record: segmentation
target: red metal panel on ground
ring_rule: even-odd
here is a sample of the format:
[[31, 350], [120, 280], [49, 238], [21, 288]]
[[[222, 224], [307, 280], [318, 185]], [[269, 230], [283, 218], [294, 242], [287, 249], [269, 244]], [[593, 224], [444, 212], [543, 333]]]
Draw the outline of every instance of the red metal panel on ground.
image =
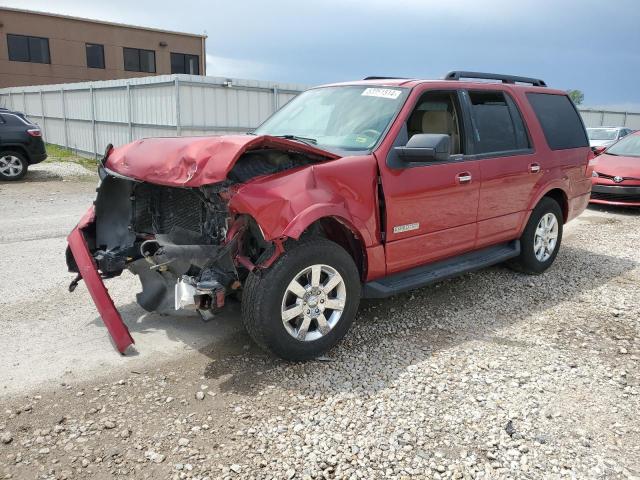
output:
[[80, 223], [70, 234], [67, 239], [80, 273], [95, 304], [119, 352], [123, 354], [134, 341], [115, 306], [98, 272], [81, 229], [93, 220], [90, 210], [83, 218]]

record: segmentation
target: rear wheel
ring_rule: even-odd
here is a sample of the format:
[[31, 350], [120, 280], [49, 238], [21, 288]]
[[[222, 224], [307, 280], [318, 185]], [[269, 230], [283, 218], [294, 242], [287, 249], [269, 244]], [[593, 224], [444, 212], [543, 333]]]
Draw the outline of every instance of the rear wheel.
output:
[[534, 209], [520, 239], [521, 245], [521, 252], [519, 256], [508, 264], [515, 269], [530, 274], [541, 274], [550, 267], [556, 258], [561, 242], [563, 230], [563, 215], [559, 204], [552, 198], [544, 197]]
[[28, 168], [28, 162], [22, 153], [14, 151], [5, 151], [0, 153], [0, 180], [18, 180], [22, 178], [26, 175]]
[[243, 322], [248, 332], [257, 344], [284, 359], [297, 361], [310, 359], [322, 354], [339, 342], [349, 329], [356, 315], [360, 296], [360, 281], [358, 271], [351, 256], [337, 244], [325, 239], [315, 239], [301, 242], [289, 249], [268, 269], [257, 274], [251, 273], [247, 279], [242, 300], [242, 312]]

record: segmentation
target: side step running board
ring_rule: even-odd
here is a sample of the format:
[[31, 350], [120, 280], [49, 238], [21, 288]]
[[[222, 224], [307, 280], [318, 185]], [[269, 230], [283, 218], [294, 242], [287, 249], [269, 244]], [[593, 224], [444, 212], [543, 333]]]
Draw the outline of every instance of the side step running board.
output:
[[383, 298], [427, 285], [502, 262], [518, 256], [520, 252], [520, 243], [518, 239], [504, 244], [494, 246], [430, 264], [418, 267], [377, 280], [365, 283], [362, 294], [363, 298]]

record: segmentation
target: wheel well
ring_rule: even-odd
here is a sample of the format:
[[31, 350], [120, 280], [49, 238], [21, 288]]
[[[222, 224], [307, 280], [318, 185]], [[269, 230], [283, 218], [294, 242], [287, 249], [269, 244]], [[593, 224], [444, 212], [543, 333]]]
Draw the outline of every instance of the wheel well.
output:
[[317, 220], [306, 228], [300, 238], [304, 238], [308, 236], [320, 236], [332, 241], [340, 245], [350, 254], [354, 261], [362, 279], [366, 274], [366, 254], [360, 237], [341, 221], [333, 217], [327, 217]]
[[544, 195], [544, 197], [548, 197], [554, 199], [560, 206], [562, 210], [563, 214], [563, 223], [566, 223], [568, 216], [568, 200], [566, 195], [564, 191], [558, 188], [551, 190]]
[[27, 161], [28, 163], [29, 161], [29, 156], [25, 148], [19, 145], [10, 145], [6, 146], [1, 146], [0, 148], [0, 152], [4, 152], [11, 151], [19, 153], [23, 155]]

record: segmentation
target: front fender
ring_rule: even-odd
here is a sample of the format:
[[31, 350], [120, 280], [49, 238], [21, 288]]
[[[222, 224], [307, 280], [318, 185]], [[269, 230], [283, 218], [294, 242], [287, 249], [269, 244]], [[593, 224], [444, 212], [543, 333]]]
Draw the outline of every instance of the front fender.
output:
[[345, 225], [350, 230], [361, 238], [366, 245], [372, 244], [373, 240], [369, 231], [363, 228], [358, 229], [353, 223], [353, 218], [343, 205], [329, 204], [317, 204], [309, 207], [296, 216], [287, 226], [283, 232], [283, 236], [291, 238], [298, 239], [309, 226], [318, 220], [329, 217], [334, 218]]
[[372, 156], [346, 157], [332, 161], [256, 179], [238, 188], [230, 199], [229, 208], [233, 213], [250, 215], [259, 225], [266, 240], [272, 240], [283, 237], [298, 238], [310, 224], [321, 218], [334, 217], [343, 223], [362, 239], [365, 247], [375, 244], [378, 218], [376, 190], [377, 174], [377, 166]]

